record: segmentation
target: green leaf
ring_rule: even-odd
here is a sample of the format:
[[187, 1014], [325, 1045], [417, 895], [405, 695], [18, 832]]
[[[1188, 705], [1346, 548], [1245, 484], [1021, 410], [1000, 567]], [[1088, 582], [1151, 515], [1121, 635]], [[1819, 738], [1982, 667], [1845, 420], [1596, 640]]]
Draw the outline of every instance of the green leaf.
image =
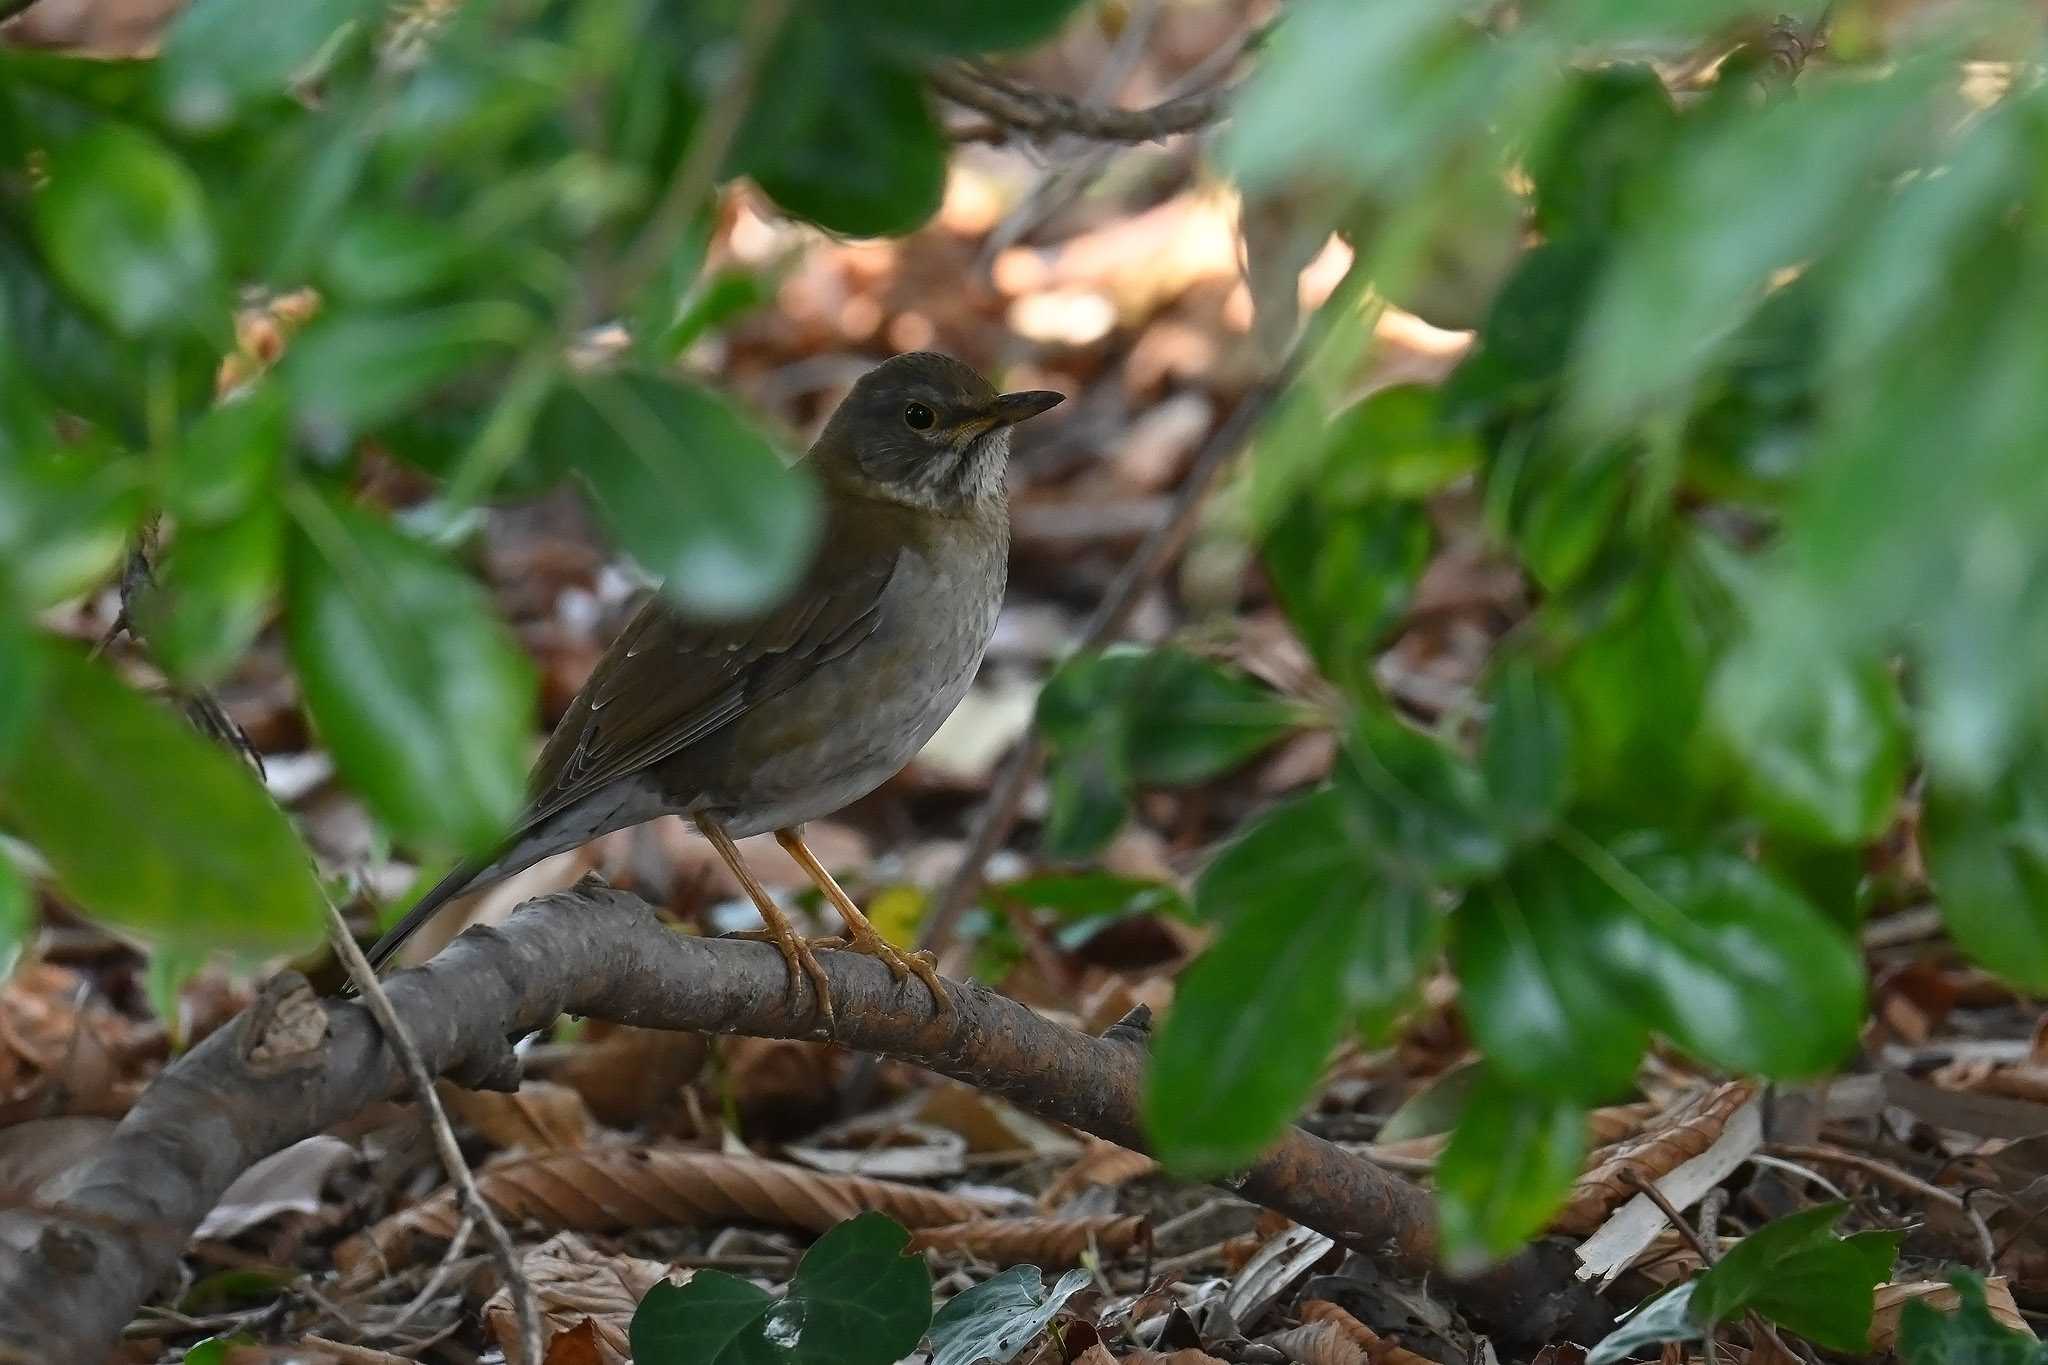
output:
[[1435, 1173], [1445, 1258], [1449, 1266], [1469, 1268], [1510, 1254], [1546, 1226], [1572, 1188], [1587, 1149], [1587, 1115], [1581, 1105], [1519, 1086], [1490, 1069], [1477, 1081]]
[[275, 385], [263, 384], [229, 401], [215, 405], [191, 423], [172, 446], [162, 475], [165, 506], [183, 523], [215, 524], [243, 514], [258, 498], [270, 493], [284, 453], [286, 414], [282, 391]]
[[771, 443], [733, 408], [701, 389], [648, 374], [626, 372], [582, 377], [557, 392], [543, 411], [535, 442], [581, 474], [596, 510], [617, 542], [663, 582], [663, 594], [687, 611], [702, 616], [740, 616], [774, 603], [793, 587], [810, 560], [819, 522], [818, 498], [806, 473], [785, 468]]
[[42, 250], [65, 285], [122, 332], [136, 334], [169, 330], [181, 325], [222, 324], [225, 320], [218, 278], [218, 253], [201, 184], [185, 165], [144, 133], [105, 123], [48, 150], [48, 181], [30, 201]]
[[1571, 791], [1571, 730], [1569, 713], [1550, 679], [1525, 661], [1513, 660], [1501, 669], [1493, 685], [1493, 713], [1487, 727], [1480, 766], [1497, 819], [1517, 836], [1525, 839], [1545, 832], [1562, 812]]
[[0, 981], [10, 976], [36, 926], [34, 895], [27, 878], [4, 851], [0, 849]]
[[1080, 4], [1080, 0], [1007, 0], [1000, 4], [961, 4], [943, 0], [894, 0], [880, 5], [868, 0], [831, 0], [836, 18], [854, 32], [919, 52], [969, 55], [1031, 45], [1051, 38]]
[[789, 24], [767, 67], [777, 76], [756, 101], [734, 151], [733, 167], [748, 174], [785, 210], [833, 231], [860, 237], [904, 234], [918, 227], [937, 212], [943, 193], [949, 145], [929, 105], [922, 75], [916, 64], [896, 60], [822, 23]]
[[1070, 874], [1058, 873], [1021, 878], [988, 886], [985, 898], [995, 902], [1053, 911], [1064, 917], [1091, 918], [1124, 913], [1160, 913], [1177, 916], [1186, 914], [1189, 908], [1178, 890], [1169, 883], [1148, 878], [1124, 876], [1097, 871]]
[[[1124, 751], [1133, 780], [1145, 785], [1182, 786], [1206, 781], [1233, 770], [1300, 725], [1302, 711], [1250, 676], [1181, 650], [1165, 648], [1139, 656], [1127, 667], [1131, 687], [1124, 699]], [[1099, 663], [1130, 656], [1114, 652], [1099, 657]]]
[[0, 777], [4, 777], [36, 724], [40, 710], [45, 674], [44, 656], [35, 644], [35, 635], [28, 621], [5, 607], [4, 593], [0, 593]]
[[909, 1232], [884, 1215], [870, 1212], [834, 1226], [803, 1255], [786, 1294], [778, 1298], [732, 1275], [700, 1269], [685, 1286], [657, 1284], [637, 1309], [629, 1332], [636, 1365], [891, 1365], [916, 1347], [931, 1319], [930, 1279], [921, 1256], [904, 1254]]
[[41, 714], [10, 777], [0, 783], [0, 806], [50, 863], [64, 892], [94, 917], [178, 945], [224, 946], [255, 952], [302, 950], [320, 938], [323, 903], [308, 860], [289, 822], [238, 759], [200, 737], [170, 711], [143, 698], [68, 647], [44, 648], [48, 679]]
[[10, 449], [0, 443], [0, 592], [9, 593], [14, 604], [36, 610], [92, 588], [116, 570], [125, 557], [128, 537], [141, 512], [137, 462], [90, 438], [71, 448]]
[[1705, 1332], [1691, 1319], [1690, 1308], [1697, 1282], [1687, 1282], [1640, 1306], [1587, 1354], [1585, 1365], [1616, 1365], [1649, 1347], [1668, 1342], [1683, 1342], [1703, 1339]]
[[1434, 539], [1426, 510], [1417, 504], [1375, 497], [1361, 506], [1346, 507], [1321, 490], [1302, 494], [1278, 520], [1262, 546], [1261, 557], [1281, 606], [1327, 677], [1354, 695], [1371, 695], [1371, 671], [1389, 632], [1406, 612], [1416, 583], [1428, 561]]
[[479, 363], [504, 356], [530, 336], [534, 321], [523, 308], [507, 302], [484, 299], [407, 312], [337, 312], [320, 316], [292, 343], [281, 370], [293, 399], [300, 427], [318, 450], [342, 451], [351, 435], [395, 416], [428, 390]]
[[933, 1352], [930, 1365], [975, 1365], [983, 1361], [1004, 1365], [1036, 1340], [1070, 1297], [1091, 1283], [1089, 1272], [1079, 1269], [1068, 1271], [1051, 1289], [1044, 1286], [1039, 1267], [1018, 1264], [957, 1295], [940, 1310], [930, 1325]]
[[283, 508], [271, 500], [220, 526], [193, 525], [179, 531], [163, 566], [159, 588], [141, 609], [151, 649], [170, 672], [187, 686], [206, 687], [220, 680], [242, 656], [269, 619], [281, 575], [284, 541]]
[[536, 685], [530, 664], [492, 611], [482, 587], [429, 549], [361, 511], [329, 503], [302, 489], [290, 503], [298, 528], [290, 548], [287, 636], [310, 711], [342, 774], [396, 833], [434, 847], [479, 850], [505, 835], [521, 805]]
[[1988, 1310], [1982, 1281], [1975, 1275], [1959, 1271], [1949, 1278], [1962, 1299], [1954, 1314], [1942, 1314], [1918, 1299], [1906, 1303], [1901, 1314], [1897, 1350], [1905, 1365], [2048, 1365], [2048, 1345], [2000, 1324]]
[[1455, 1066], [1429, 1081], [1394, 1112], [1382, 1126], [1376, 1140], [1383, 1144], [1448, 1132], [1453, 1129], [1479, 1083], [1489, 1075], [1482, 1061], [1469, 1061]]
[[1848, 1206], [1844, 1201], [1821, 1205], [1775, 1220], [1742, 1240], [1698, 1280], [1691, 1304], [1692, 1318], [1703, 1326], [1723, 1322], [1752, 1309], [1778, 1324], [1831, 1349], [1859, 1353], [1867, 1350], [1875, 1287], [1888, 1279], [1903, 1231], [1866, 1232], [1839, 1239], [1831, 1231]]
[[2048, 989], [2048, 766], [2037, 753], [2029, 753], [2000, 784], [1984, 795], [1954, 791], [1938, 780], [1929, 784], [1922, 820], [1923, 845], [1944, 919], [1957, 944], [1994, 971], [2031, 990]]
[[1127, 778], [1114, 748], [1086, 747], [1056, 755], [1048, 772], [1048, 804], [1043, 833], [1044, 854], [1055, 861], [1080, 861], [1095, 855], [1108, 845], [1128, 817]]
[[1156, 1152], [1173, 1170], [1213, 1175], [1249, 1161], [1291, 1120], [1313, 1087], [1330, 1050], [1362, 1011], [1390, 1011], [1405, 999], [1439, 943], [1440, 916], [1418, 892], [1387, 884], [1364, 858], [1343, 798], [1326, 789], [1287, 801], [1256, 822], [1218, 857], [1196, 888], [1198, 914], [1223, 924], [1222, 933], [1184, 977], [1154, 1049], [1144, 1095], [1144, 1118]]
[[162, 99], [173, 121], [200, 133], [222, 127], [249, 103], [282, 97], [288, 82], [341, 26], [374, 7], [366, 0], [298, 0], [281, 6], [265, 0], [195, 0], [175, 21], [164, 38], [161, 56]]
[[1496, 827], [1480, 772], [1444, 745], [1400, 721], [1382, 704], [1359, 709], [1335, 781], [1376, 843], [1378, 854], [1399, 879], [1414, 885], [1469, 881], [1497, 869], [1506, 855], [1506, 843]]
[[1908, 760], [1903, 703], [1891, 673], [1882, 660], [1852, 661], [1805, 641], [1753, 639], [1723, 661], [1710, 692], [1710, 715], [1744, 766], [1749, 797], [1763, 817], [1799, 836], [1844, 843], [1874, 839], [1891, 821], [1902, 793]]
[[1625, 230], [1641, 215], [1646, 186], [1681, 129], [1677, 110], [1662, 79], [1647, 65], [1619, 63], [1576, 73], [1524, 169], [1534, 183], [1537, 223], [1547, 239]]

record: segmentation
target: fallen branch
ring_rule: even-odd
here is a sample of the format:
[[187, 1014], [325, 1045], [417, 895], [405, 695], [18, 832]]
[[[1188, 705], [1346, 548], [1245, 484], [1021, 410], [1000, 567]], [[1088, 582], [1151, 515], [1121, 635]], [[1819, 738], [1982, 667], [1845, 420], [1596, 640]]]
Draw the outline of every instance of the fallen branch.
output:
[[[98, 1152], [37, 1191], [36, 1207], [0, 1213], [0, 1344], [34, 1360], [100, 1360], [138, 1306], [167, 1281], [192, 1230], [242, 1169], [409, 1086], [371, 1017], [358, 1003], [316, 999], [290, 976], [269, 987], [256, 1006], [165, 1069]], [[771, 944], [687, 937], [662, 924], [642, 901], [596, 883], [527, 904], [502, 929], [472, 928], [426, 966], [391, 977], [385, 991], [429, 1069], [473, 1086], [513, 1087], [519, 1072], [509, 1041], [571, 1013], [643, 1026], [772, 1037], [823, 1038], [814, 1007], [793, 1018], [786, 1002], [786, 967]], [[1136, 1115], [1144, 1035], [1120, 1026], [1095, 1039], [1052, 1024], [1018, 1003], [965, 983], [948, 982], [955, 1010], [935, 1020], [920, 985], [900, 986], [873, 957], [822, 951], [838, 1005], [842, 1045], [904, 1059], [1007, 1097], [1028, 1110], [1133, 1148], [1143, 1146]], [[1431, 1270], [1437, 1243], [1429, 1198], [1423, 1189], [1295, 1129], [1257, 1163], [1223, 1183], [1238, 1193], [1321, 1231], [1392, 1272], [1417, 1277]], [[1447, 1290], [1476, 1320], [1512, 1342], [1597, 1334], [1608, 1317], [1598, 1300], [1572, 1280], [1569, 1255], [1545, 1245]]]

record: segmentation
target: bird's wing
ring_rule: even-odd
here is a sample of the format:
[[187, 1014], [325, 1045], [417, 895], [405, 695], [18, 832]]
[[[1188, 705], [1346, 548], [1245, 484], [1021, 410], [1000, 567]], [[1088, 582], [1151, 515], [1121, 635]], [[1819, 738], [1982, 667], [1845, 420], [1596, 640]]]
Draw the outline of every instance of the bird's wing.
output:
[[900, 556], [884, 554], [849, 571], [843, 562], [832, 566], [830, 582], [816, 571], [783, 605], [757, 618], [708, 625], [683, 620], [657, 596], [650, 599], [613, 643], [545, 747], [533, 775], [526, 824], [529, 828], [620, 778], [649, 767], [734, 722], [754, 706], [794, 685], [818, 666], [846, 652], [876, 629], [882, 596]]

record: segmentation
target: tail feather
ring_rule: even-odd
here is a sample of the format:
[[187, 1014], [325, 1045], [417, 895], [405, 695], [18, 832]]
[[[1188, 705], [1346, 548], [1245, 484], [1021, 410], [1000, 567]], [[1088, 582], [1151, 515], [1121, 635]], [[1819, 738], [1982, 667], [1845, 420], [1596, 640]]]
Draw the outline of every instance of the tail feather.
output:
[[489, 871], [493, 860], [484, 858], [462, 863], [451, 871], [406, 912], [404, 916], [380, 937], [366, 954], [372, 969], [381, 969], [406, 940], [447, 904], [473, 888], [481, 889], [483, 875]]

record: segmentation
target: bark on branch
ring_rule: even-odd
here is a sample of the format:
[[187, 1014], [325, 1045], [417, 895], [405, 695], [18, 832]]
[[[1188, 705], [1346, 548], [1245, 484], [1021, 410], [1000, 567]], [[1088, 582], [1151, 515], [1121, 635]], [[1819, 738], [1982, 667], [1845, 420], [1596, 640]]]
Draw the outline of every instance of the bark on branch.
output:
[[[165, 1069], [97, 1154], [45, 1185], [32, 1206], [0, 1214], [0, 1346], [31, 1360], [100, 1360], [134, 1312], [168, 1276], [192, 1231], [242, 1169], [407, 1087], [369, 1015], [357, 1003], [316, 999], [299, 977], [274, 981], [251, 1010]], [[430, 1069], [471, 1085], [516, 1086], [518, 1070], [509, 1042], [567, 1012], [659, 1028], [773, 1037], [822, 1038], [814, 1012], [793, 1019], [785, 1002], [785, 966], [771, 944], [687, 937], [661, 924], [645, 902], [597, 883], [527, 904], [502, 929], [472, 928], [425, 967], [393, 976], [386, 991]], [[1022, 1005], [969, 984], [947, 983], [957, 1010], [934, 1021], [921, 985], [899, 986], [878, 960], [829, 950], [820, 954], [837, 997], [842, 1045], [900, 1058], [1002, 1095], [1036, 1113], [1133, 1147], [1143, 1146], [1136, 1117], [1143, 1039], [1132, 1030], [1091, 1038], [1046, 1021]], [[1430, 1269], [1437, 1244], [1428, 1195], [1417, 1186], [1296, 1129], [1228, 1187], [1318, 1229], [1394, 1272], [1418, 1276]], [[1569, 1275], [1569, 1257], [1542, 1247], [1451, 1291], [1477, 1321], [1512, 1339], [1546, 1339], [1556, 1330], [1594, 1331], [1607, 1314]]]
[[956, 134], [956, 140], [1003, 141], [1013, 136], [1037, 138], [1066, 134], [1107, 142], [1144, 143], [1198, 130], [1222, 118], [1238, 90], [1236, 84], [1221, 84], [1174, 97], [1147, 108], [1133, 109], [1089, 103], [1055, 92], [1000, 83], [964, 66], [939, 64], [927, 72], [931, 87], [946, 99], [989, 117], [990, 126]]

